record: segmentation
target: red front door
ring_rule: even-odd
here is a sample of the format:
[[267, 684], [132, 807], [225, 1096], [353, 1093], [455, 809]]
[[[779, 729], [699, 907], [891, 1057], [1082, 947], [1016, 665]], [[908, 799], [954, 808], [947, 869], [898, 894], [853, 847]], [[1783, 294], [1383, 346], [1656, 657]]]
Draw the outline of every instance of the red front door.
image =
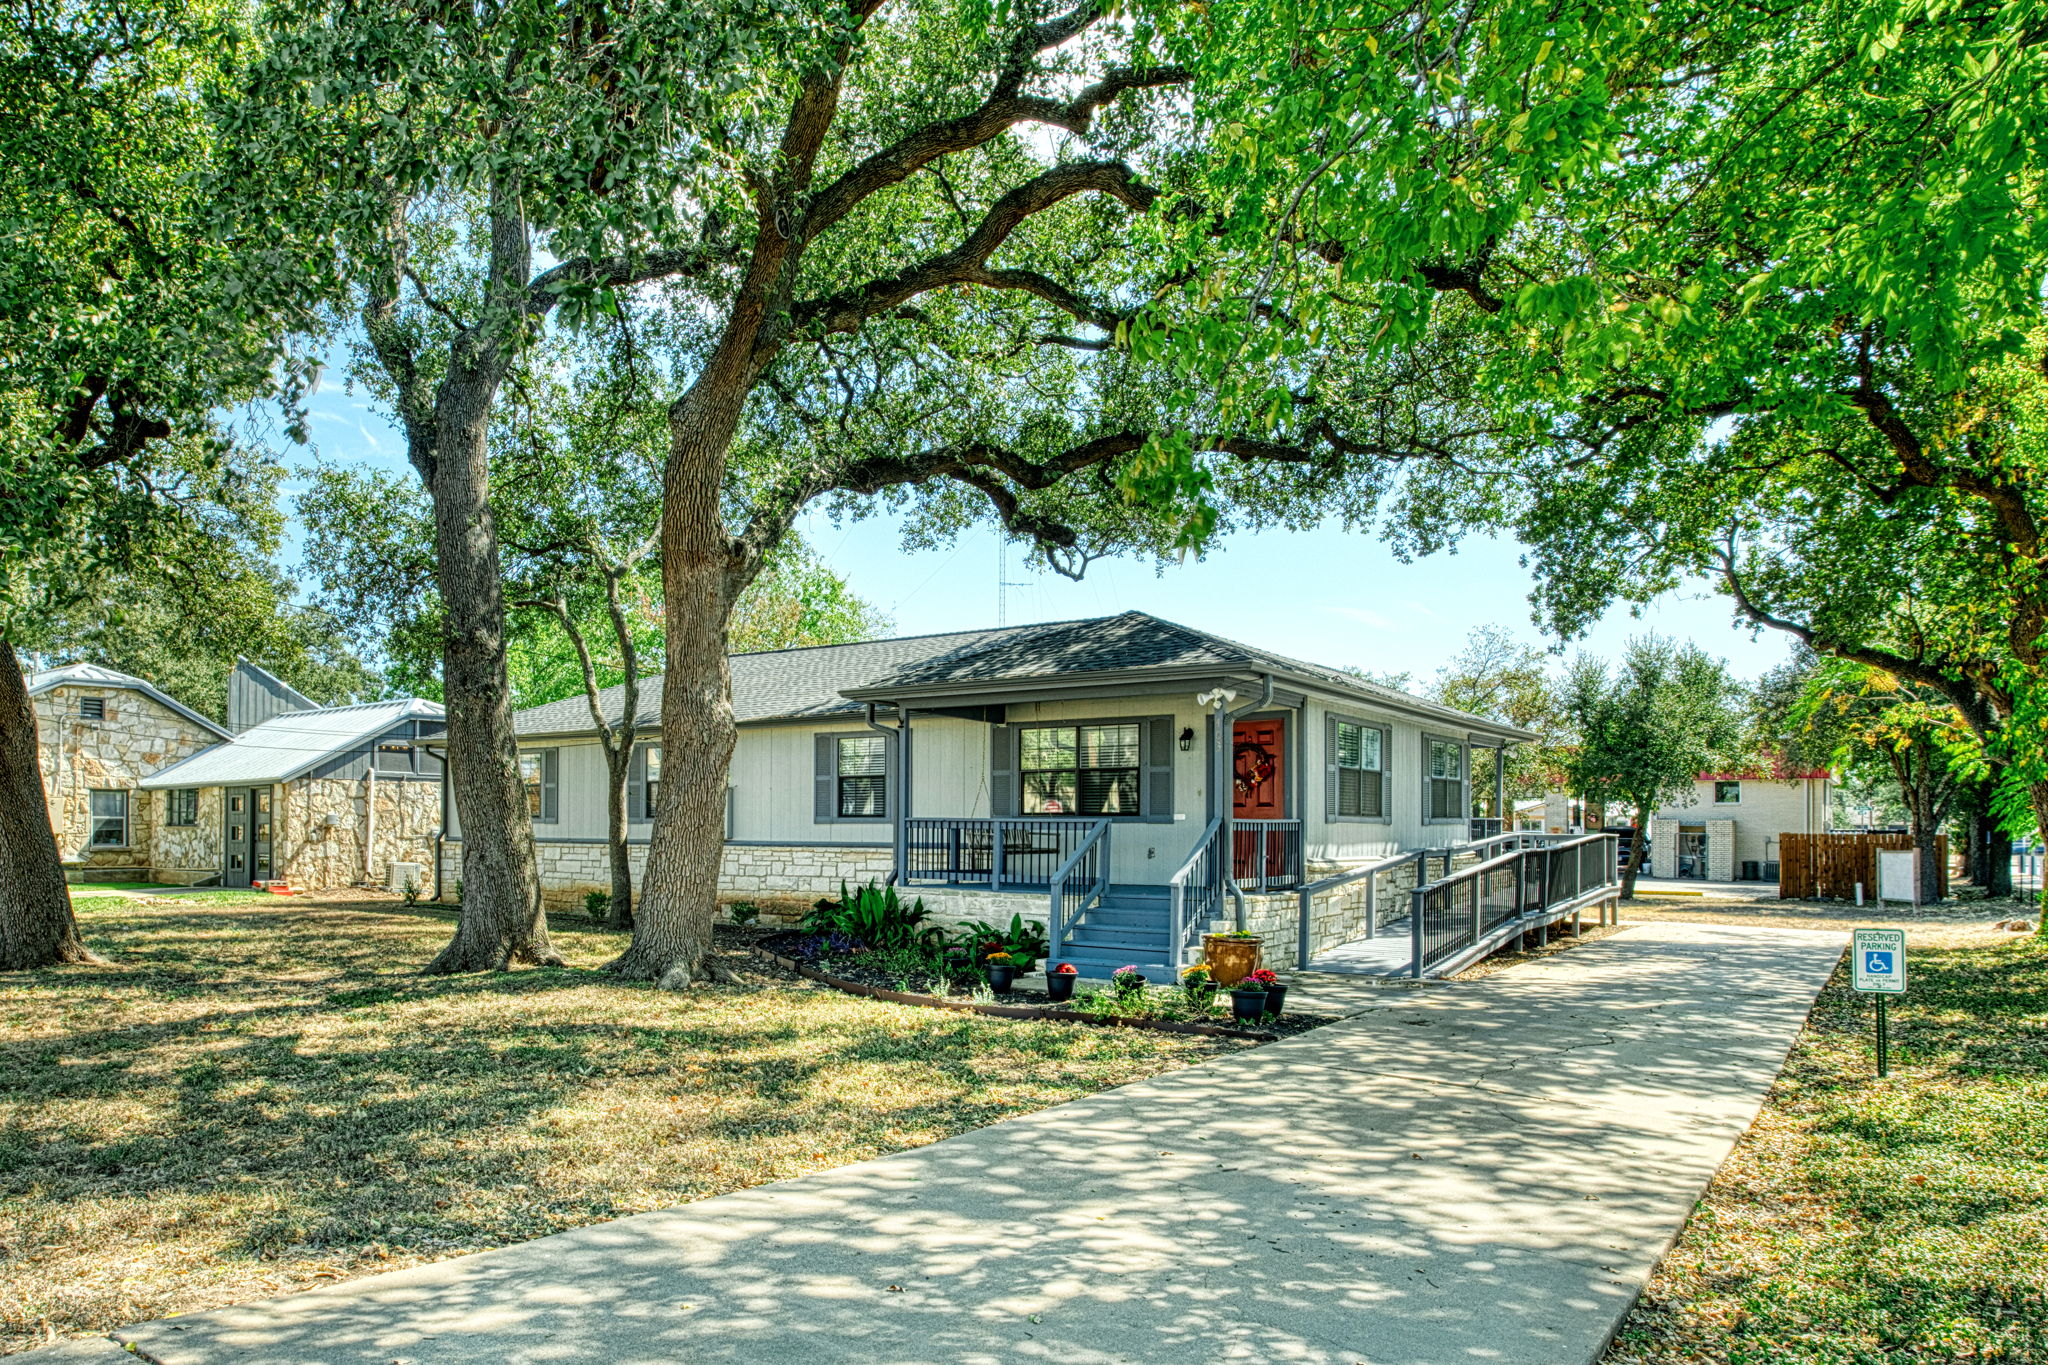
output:
[[[1239, 721], [1234, 726], [1232, 757], [1233, 816], [1237, 822], [1286, 819], [1286, 745], [1285, 720], [1275, 719]], [[1285, 839], [1283, 832], [1240, 827], [1234, 836], [1234, 875], [1241, 881], [1257, 882], [1277, 873], [1283, 862]]]

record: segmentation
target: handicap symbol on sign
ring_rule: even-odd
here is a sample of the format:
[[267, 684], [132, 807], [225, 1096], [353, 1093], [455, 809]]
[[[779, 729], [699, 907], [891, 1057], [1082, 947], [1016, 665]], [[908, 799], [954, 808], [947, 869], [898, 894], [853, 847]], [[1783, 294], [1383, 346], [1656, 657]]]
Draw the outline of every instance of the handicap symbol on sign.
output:
[[1893, 971], [1893, 954], [1889, 951], [1866, 950], [1864, 971], [1870, 975], [1890, 975]]

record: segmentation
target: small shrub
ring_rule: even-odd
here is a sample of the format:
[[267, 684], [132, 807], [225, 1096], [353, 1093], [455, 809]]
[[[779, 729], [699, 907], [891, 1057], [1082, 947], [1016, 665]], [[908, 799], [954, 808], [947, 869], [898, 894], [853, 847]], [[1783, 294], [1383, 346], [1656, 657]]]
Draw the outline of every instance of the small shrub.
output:
[[594, 890], [586, 893], [583, 902], [586, 915], [594, 921], [602, 921], [607, 918], [611, 902], [611, 896], [608, 891]]
[[758, 906], [750, 902], [740, 901], [729, 906], [728, 914], [732, 923], [739, 926], [751, 925], [757, 921], [761, 912]]
[[1140, 995], [1145, 990], [1146, 980], [1141, 971], [1134, 965], [1128, 965], [1118, 969], [1112, 974], [1111, 983], [1118, 997], [1125, 998]]
[[872, 883], [850, 892], [843, 883], [839, 901], [820, 900], [805, 917], [801, 927], [813, 934], [844, 934], [875, 948], [892, 948], [909, 943], [918, 937], [918, 926], [930, 916], [921, 899], [905, 904], [894, 887]]
[[409, 876], [404, 881], [401, 891], [402, 900], [405, 906], [412, 907], [417, 905], [421, 896], [421, 887], [416, 878]]
[[458, 906], [462, 904], [464, 900], [464, 881], [459, 875], [455, 882], [455, 901]]

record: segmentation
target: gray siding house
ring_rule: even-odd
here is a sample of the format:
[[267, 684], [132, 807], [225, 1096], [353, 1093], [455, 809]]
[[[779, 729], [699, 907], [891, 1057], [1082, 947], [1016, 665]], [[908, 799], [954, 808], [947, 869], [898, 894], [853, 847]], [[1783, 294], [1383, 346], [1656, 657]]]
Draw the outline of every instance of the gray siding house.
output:
[[[1190, 937], [1228, 913], [1258, 919], [1262, 906], [1294, 903], [1293, 888], [1332, 871], [1403, 861], [1418, 848], [1446, 849], [1469, 841], [1479, 805], [1498, 818], [1498, 794], [1472, 791], [1471, 753], [1534, 739], [1527, 731], [1439, 706], [1348, 674], [1133, 612], [1110, 617], [752, 654], [730, 660], [739, 736], [729, 776], [722, 893], [731, 900], [806, 902], [847, 882], [892, 881], [917, 890], [943, 919], [1052, 918], [1057, 931], [1091, 914], [1103, 925], [1122, 915], [1134, 928], [1102, 945], [1108, 957], [1163, 963], [1165, 934]], [[605, 762], [581, 696], [516, 713], [544, 888], [559, 903], [606, 886]], [[637, 874], [661, 779], [658, 677], [643, 684], [629, 805]], [[602, 699], [615, 720], [623, 691], [614, 687]], [[1079, 940], [1061, 942], [1066, 957], [1087, 960]]]

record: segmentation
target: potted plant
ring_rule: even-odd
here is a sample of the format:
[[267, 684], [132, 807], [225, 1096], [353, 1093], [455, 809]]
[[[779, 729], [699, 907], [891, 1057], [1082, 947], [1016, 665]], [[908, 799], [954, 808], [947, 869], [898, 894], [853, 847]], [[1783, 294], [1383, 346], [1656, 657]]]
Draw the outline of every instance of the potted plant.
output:
[[1128, 965], [1117, 969], [1112, 975], [1111, 983], [1116, 995], [1121, 999], [1129, 999], [1142, 993], [1147, 983], [1147, 979], [1135, 965]]
[[1013, 988], [1018, 967], [1007, 952], [997, 951], [987, 955], [984, 960], [991, 989], [997, 993], [1009, 993]]
[[1287, 988], [1270, 969], [1261, 968], [1248, 976], [1243, 984], [1247, 986], [1262, 986], [1267, 992], [1266, 1013], [1278, 1016], [1281, 1012]]
[[1191, 1002], [1199, 1009], [1206, 1010], [1214, 999], [1217, 989], [1208, 965], [1198, 963], [1182, 970], [1180, 977], [1181, 987]]
[[1204, 960], [1210, 969], [1213, 982], [1220, 987], [1231, 987], [1259, 968], [1262, 939], [1247, 931], [1233, 931], [1225, 934], [1205, 934], [1203, 938]]
[[1266, 1012], [1268, 992], [1264, 985], [1255, 984], [1247, 979], [1230, 988], [1233, 1018], [1239, 1021], [1252, 1021], [1262, 1018]]
[[1070, 963], [1060, 963], [1046, 971], [1048, 999], [1053, 1002], [1065, 1002], [1071, 1000], [1078, 977], [1078, 970]]

